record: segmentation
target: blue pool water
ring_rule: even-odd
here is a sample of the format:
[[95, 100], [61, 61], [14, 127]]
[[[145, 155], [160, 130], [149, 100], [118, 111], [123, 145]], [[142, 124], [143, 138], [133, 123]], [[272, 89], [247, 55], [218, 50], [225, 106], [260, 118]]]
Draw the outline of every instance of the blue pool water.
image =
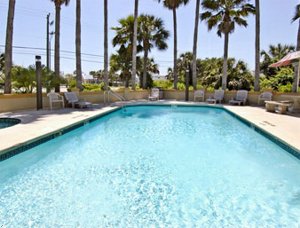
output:
[[12, 118], [0, 118], [0, 129], [3, 128], [11, 127], [12, 126], [20, 123], [21, 121], [20, 119]]
[[300, 161], [273, 143], [239, 121], [222, 109], [189, 107], [164, 107], [136, 106], [117, 111], [98, 120], [0, 163], [0, 227], [147, 227], [297, 227], [300, 223]]

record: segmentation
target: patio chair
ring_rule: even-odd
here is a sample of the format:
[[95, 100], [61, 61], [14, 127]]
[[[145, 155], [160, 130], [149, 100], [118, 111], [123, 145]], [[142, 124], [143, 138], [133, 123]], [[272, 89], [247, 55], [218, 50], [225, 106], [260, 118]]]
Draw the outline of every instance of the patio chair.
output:
[[87, 102], [83, 100], [79, 100], [79, 99], [76, 93], [74, 92], [65, 92], [64, 95], [67, 102], [67, 103], [72, 105], [72, 108], [75, 108], [77, 106], [80, 108], [84, 108], [89, 106], [92, 104], [89, 102]]
[[229, 104], [234, 104], [232, 105], [236, 104], [241, 105], [245, 105], [247, 101], [248, 91], [246, 90], [238, 90], [235, 98], [232, 98], [229, 102]]
[[205, 95], [205, 91], [203, 90], [195, 90], [194, 93], [194, 101], [198, 100], [196, 99], [198, 98], [202, 100], [203, 101], [204, 101]]
[[148, 98], [149, 101], [153, 101], [157, 100], [158, 102], [159, 98], [159, 89], [157, 88], [153, 88], [152, 87], [151, 92]]
[[49, 97], [49, 103], [51, 111], [53, 108], [53, 104], [56, 103], [60, 103], [62, 104], [62, 108], [64, 108], [64, 100], [63, 96], [60, 95], [60, 94], [52, 92], [51, 92], [47, 94], [48, 99]]
[[224, 98], [224, 90], [215, 90], [213, 97], [211, 97], [207, 99], [206, 98], [206, 102], [215, 104], [219, 102], [219, 103], [223, 103], [222, 102]]
[[264, 104], [266, 100], [267, 101], [271, 101], [272, 99], [272, 93], [270, 92], [263, 92], [263, 93], [259, 95], [258, 100], [258, 104], [259, 106], [262, 100]]

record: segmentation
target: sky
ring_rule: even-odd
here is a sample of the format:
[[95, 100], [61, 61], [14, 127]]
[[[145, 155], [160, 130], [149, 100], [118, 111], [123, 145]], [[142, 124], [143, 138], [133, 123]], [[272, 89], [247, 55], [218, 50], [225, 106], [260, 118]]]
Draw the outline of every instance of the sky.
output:
[[[49, 0], [16, 0], [13, 45], [21, 47], [46, 48], [46, 14], [51, 13], [50, 19], [54, 20], [55, 11], [53, 2]], [[298, 22], [290, 23], [295, 11], [295, 6], [300, 3], [299, 0], [261, 0], [261, 50], [268, 50], [268, 45], [277, 43], [296, 45]], [[103, 35], [103, 0], [82, 0], [82, 70], [86, 74], [93, 70], [103, 69], [104, 42]], [[173, 53], [173, 24], [172, 11], [165, 8], [154, 0], [139, 0], [139, 14], [146, 13], [160, 18], [164, 21], [166, 29], [170, 31], [170, 36], [168, 40], [168, 50], [162, 51], [152, 50], [151, 55], [159, 66], [160, 74], [166, 74], [168, 67], [172, 67]], [[72, 73], [75, 69], [75, 54], [65, 52], [63, 51], [75, 52], [75, 0], [71, 0], [67, 7], [63, 6], [61, 12], [61, 72], [66, 73]], [[234, 57], [245, 61], [250, 69], [254, 70], [255, 50], [255, 16], [248, 16], [248, 28], [236, 27], [235, 32], [229, 37], [229, 57]], [[191, 0], [188, 5], [179, 8], [177, 16], [178, 24], [178, 55], [188, 51], [192, 52], [195, 10], [195, 0]], [[208, 31], [206, 22], [199, 22], [197, 58], [222, 57], [223, 53], [224, 39], [217, 36], [216, 30]], [[110, 28], [118, 25], [118, 20], [132, 14], [134, 9], [134, 0], [108, 0], [109, 56], [117, 50], [113, 47], [111, 41], [115, 34]], [[46, 64], [45, 51], [39, 50], [13, 48], [13, 63], [26, 67], [35, 63], [35, 55], [42, 55], [42, 64]], [[0, 0], [0, 52], [4, 52], [7, 14], [9, 0]], [[51, 40], [51, 45], [54, 50], [54, 36]], [[51, 62], [52, 70], [54, 61], [52, 56]], [[50, 31], [55, 31], [53, 25]], [[249, 1], [254, 4], [254, 0]], [[92, 56], [83, 54], [92, 54]]]

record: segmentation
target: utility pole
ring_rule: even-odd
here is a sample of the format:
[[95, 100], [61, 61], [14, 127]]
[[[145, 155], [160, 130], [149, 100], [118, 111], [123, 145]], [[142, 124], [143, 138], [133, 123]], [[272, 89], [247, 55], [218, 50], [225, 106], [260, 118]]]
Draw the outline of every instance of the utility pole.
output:
[[48, 13], [47, 16], [47, 27], [46, 31], [47, 29], [46, 42], [46, 52], [47, 50], [46, 59], [47, 69], [50, 70], [50, 36], [49, 31], [50, 23], [49, 21], [50, 17], [50, 13]]

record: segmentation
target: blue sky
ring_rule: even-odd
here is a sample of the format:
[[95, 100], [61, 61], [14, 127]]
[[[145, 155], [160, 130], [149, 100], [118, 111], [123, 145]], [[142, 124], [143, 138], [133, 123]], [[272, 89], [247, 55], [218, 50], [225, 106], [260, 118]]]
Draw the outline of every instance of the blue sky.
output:
[[[46, 17], [47, 13], [51, 13], [51, 18], [54, 19], [54, 4], [49, 0], [16, 0], [16, 6], [14, 26], [14, 36], [13, 45], [18, 46], [45, 48], [46, 44]], [[300, 2], [297, 0], [261, 0], [261, 49], [267, 49], [270, 44], [275, 44], [279, 43], [296, 45], [298, 23], [291, 23], [291, 19], [294, 13], [295, 7]], [[82, 0], [82, 53], [101, 55], [98, 57], [82, 56], [82, 60], [88, 60], [82, 62], [84, 72], [87, 73], [92, 70], [103, 69], [103, 0]], [[140, 0], [139, 13], [145, 13], [154, 15], [163, 19], [166, 28], [170, 31], [171, 35], [168, 41], [169, 45], [168, 50], [162, 52], [154, 50], [150, 53], [159, 65], [161, 74], [165, 74], [168, 67], [172, 67], [173, 51], [173, 31], [172, 12], [168, 10], [154, 0]], [[254, 69], [254, 52], [255, 22], [254, 15], [248, 18], [248, 28], [236, 28], [235, 32], [230, 36], [229, 47], [229, 56], [244, 60], [248, 65], [250, 69]], [[181, 7], [178, 11], [178, 54], [192, 50], [194, 22], [194, 13], [195, 1], [191, 0], [187, 6]], [[223, 38], [218, 37], [215, 30], [208, 32], [206, 24], [202, 21], [199, 25], [198, 46], [198, 58], [215, 57], [222, 57], [223, 53]], [[71, 51], [75, 51], [75, 0], [71, 0], [69, 7], [62, 7], [61, 28], [61, 50]], [[109, 0], [109, 28], [117, 25], [120, 18], [125, 17], [133, 12], [134, 4], [134, 0]], [[34, 56], [41, 54], [43, 63], [46, 62], [44, 51], [36, 51], [30, 50], [14, 49], [13, 60], [14, 64], [26, 66], [34, 63]], [[7, 10], [9, 0], [0, 2], [0, 52], [4, 52]], [[68, 73], [72, 72], [75, 68], [75, 55], [68, 53], [61, 53], [61, 71]], [[111, 44], [111, 40], [114, 35], [114, 31], [109, 31], [109, 55], [115, 52]], [[52, 49], [54, 46], [54, 37], [52, 40]]]

